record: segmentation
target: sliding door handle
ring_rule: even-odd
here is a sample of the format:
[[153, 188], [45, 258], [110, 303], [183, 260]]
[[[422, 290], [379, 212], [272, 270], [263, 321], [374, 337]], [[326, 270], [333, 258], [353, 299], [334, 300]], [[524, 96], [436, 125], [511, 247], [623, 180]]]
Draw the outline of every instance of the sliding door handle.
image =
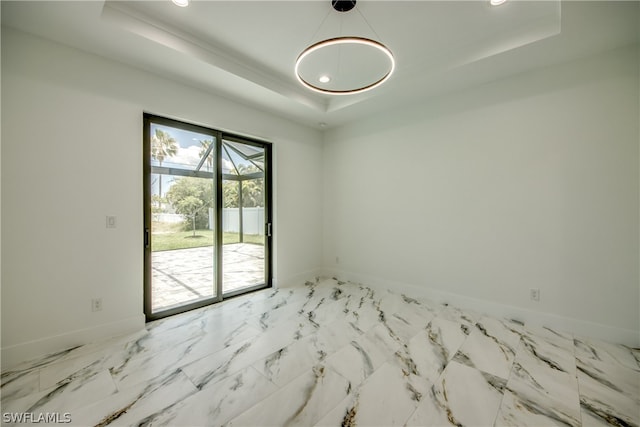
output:
[[150, 246], [150, 232], [148, 228], [145, 228], [144, 233], [144, 245], [147, 250]]
[[267, 237], [271, 237], [272, 235], [272, 223], [267, 223], [266, 226], [266, 233]]

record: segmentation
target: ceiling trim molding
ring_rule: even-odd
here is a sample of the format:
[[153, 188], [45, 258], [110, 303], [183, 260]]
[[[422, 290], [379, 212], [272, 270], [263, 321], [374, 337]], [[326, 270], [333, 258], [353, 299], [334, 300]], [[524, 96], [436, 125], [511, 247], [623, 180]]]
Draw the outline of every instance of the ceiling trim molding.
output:
[[250, 60], [233, 55], [223, 48], [203, 41], [160, 21], [154, 21], [122, 2], [114, 1], [105, 1], [101, 18], [128, 31], [160, 45], [199, 60], [251, 82], [318, 111], [324, 112], [328, 111], [328, 102], [322, 98], [303, 91], [297, 84], [291, 84], [262, 71], [265, 67], [260, 64], [251, 64]]

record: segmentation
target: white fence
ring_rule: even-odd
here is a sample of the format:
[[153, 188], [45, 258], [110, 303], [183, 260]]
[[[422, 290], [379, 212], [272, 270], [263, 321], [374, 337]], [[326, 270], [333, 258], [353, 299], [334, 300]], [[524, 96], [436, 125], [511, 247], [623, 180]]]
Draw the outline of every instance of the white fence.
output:
[[[243, 220], [243, 234], [263, 235], [265, 226], [264, 207], [242, 208]], [[223, 208], [222, 216], [223, 232], [240, 232], [240, 223], [239, 208]], [[153, 214], [153, 221], [168, 223], [179, 223], [185, 221], [185, 217], [179, 214], [163, 213], [157, 213]], [[214, 216], [214, 209], [209, 208], [209, 230], [214, 228], [213, 220]]]
[[183, 215], [172, 213], [152, 213], [153, 221], [165, 223], [180, 223], [185, 221], [185, 219]]
[[[265, 220], [264, 213], [264, 207], [248, 207], [242, 208], [243, 220], [243, 233], [245, 234], [264, 235]], [[223, 232], [240, 232], [240, 219], [239, 208], [223, 208], [222, 216]], [[210, 229], [213, 229], [213, 209], [210, 209], [209, 217]]]

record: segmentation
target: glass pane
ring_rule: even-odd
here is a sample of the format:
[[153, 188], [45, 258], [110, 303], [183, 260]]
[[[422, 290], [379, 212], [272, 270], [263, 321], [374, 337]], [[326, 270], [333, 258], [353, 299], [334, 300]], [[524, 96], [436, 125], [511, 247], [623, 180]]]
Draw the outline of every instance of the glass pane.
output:
[[240, 143], [232, 141], [225, 140], [225, 145], [230, 148], [237, 152], [246, 159], [257, 160], [264, 160], [264, 149], [254, 146]]
[[156, 124], [152, 124], [150, 129], [151, 141], [151, 163], [152, 167], [157, 167], [174, 168], [186, 170], [199, 170], [212, 172], [214, 168], [214, 164], [213, 147], [210, 151], [208, 156], [199, 169], [198, 168], [203, 156], [208, 150], [215, 138], [213, 136], [201, 134], [190, 131]]
[[223, 140], [223, 202], [222, 223], [224, 235], [223, 257], [223, 293], [231, 292], [265, 283], [265, 239], [264, 235], [265, 223], [264, 150], [263, 148], [232, 141]]
[[264, 171], [264, 149], [247, 145], [251, 150], [243, 150], [239, 148], [240, 143], [223, 140], [223, 174], [246, 175]]
[[152, 222], [151, 226], [152, 272], [152, 313], [215, 297], [215, 238], [214, 167], [214, 137], [171, 127], [152, 124], [150, 128], [151, 142], [151, 166]]

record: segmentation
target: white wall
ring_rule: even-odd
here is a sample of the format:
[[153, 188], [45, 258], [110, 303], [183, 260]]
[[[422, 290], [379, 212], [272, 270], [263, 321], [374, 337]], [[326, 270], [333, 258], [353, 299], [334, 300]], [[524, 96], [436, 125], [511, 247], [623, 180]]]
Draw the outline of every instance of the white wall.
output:
[[[638, 46], [536, 71], [416, 105], [339, 128], [325, 135], [324, 166], [324, 272], [351, 279], [416, 292], [478, 309], [631, 344], [639, 345], [639, 125]], [[529, 301], [529, 288], [540, 288], [540, 302]]]
[[[123, 65], [4, 28], [2, 35], [2, 153], [1, 162], [2, 250], [2, 366], [6, 367], [33, 356], [142, 327], [142, 111], [148, 111], [274, 141], [275, 183], [275, 279], [279, 286], [295, 284], [319, 272], [321, 260], [324, 272], [459, 302], [466, 305], [638, 345], [639, 322], [639, 211], [638, 50], [625, 50], [538, 71], [420, 104], [328, 132], [323, 150], [320, 133], [276, 117]], [[93, 297], [103, 297], [104, 311], [92, 314], [89, 302]], [[531, 287], [541, 288], [541, 302], [529, 302], [528, 292]], [[105, 214], [118, 216], [118, 228], [105, 229]]]
[[[316, 197], [321, 191], [321, 133], [222, 98], [218, 98], [140, 70], [21, 33], [2, 28], [2, 336], [3, 368], [34, 356], [143, 327], [143, 260], [142, 115], [144, 111], [267, 139], [274, 143], [275, 281], [283, 286], [318, 272], [321, 258], [321, 201]], [[91, 313], [90, 299], [102, 297], [104, 311]], [[117, 215], [117, 229], [105, 229], [105, 215]]]

